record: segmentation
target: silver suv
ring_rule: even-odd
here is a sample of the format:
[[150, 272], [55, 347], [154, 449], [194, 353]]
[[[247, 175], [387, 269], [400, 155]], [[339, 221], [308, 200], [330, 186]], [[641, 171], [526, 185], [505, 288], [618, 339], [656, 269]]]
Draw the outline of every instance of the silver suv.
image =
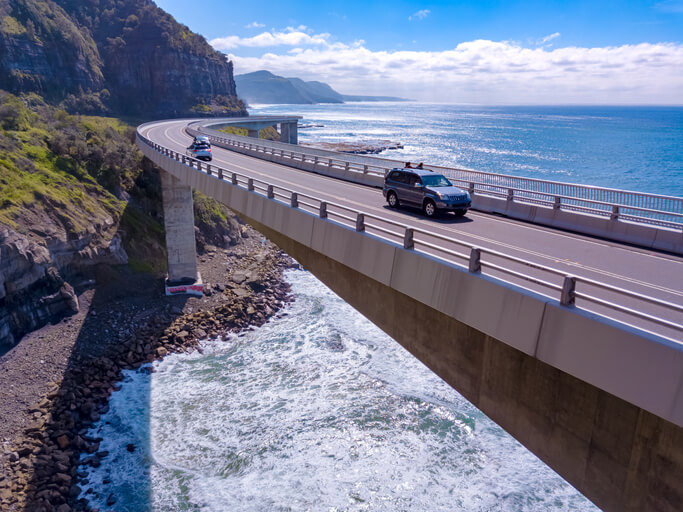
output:
[[186, 155], [201, 160], [212, 161], [212, 155], [211, 146], [208, 138], [204, 136], [199, 136], [194, 139], [192, 144], [186, 149]]
[[429, 217], [434, 217], [441, 211], [452, 211], [457, 216], [463, 216], [471, 206], [471, 199], [468, 192], [456, 187], [444, 176], [427, 169], [405, 168], [394, 168], [386, 175], [383, 190], [383, 195], [391, 207], [397, 207], [404, 204], [419, 207]]

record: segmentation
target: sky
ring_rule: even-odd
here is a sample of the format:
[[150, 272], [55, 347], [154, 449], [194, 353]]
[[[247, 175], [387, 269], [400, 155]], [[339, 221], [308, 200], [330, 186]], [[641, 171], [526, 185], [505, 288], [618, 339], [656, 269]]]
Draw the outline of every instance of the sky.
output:
[[497, 1], [493, 0], [416, 2], [382, 1], [307, 2], [296, 0], [252, 3], [215, 0], [192, 2], [185, 0], [156, 0], [156, 4], [194, 31], [204, 36], [214, 48], [226, 54], [233, 62], [236, 75], [264, 69], [278, 75], [326, 82], [342, 94], [390, 95], [431, 102], [489, 104], [646, 104], [683, 105], [683, 0], [619, 1]]

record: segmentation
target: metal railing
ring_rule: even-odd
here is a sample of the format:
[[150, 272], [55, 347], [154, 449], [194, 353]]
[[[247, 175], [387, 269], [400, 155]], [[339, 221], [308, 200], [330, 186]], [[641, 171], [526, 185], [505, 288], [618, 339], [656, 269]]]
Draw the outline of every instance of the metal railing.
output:
[[[401, 246], [405, 249], [420, 252], [463, 268], [473, 274], [488, 275], [558, 301], [562, 306], [576, 306], [640, 329], [644, 328], [642, 323], [637, 323], [638, 319], [646, 321], [645, 330], [651, 330], [654, 324], [676, 333], [675, 338], [671, 333], [663, 335], [679, 341], [683, 332], [683, 324], [661, 317], [663, 312], [672, 312], [683, 319], [683, 305], [670, 302], [583, 277], [569, 275], [564, 271], [497, 251], [475, 246], [464, 241], [431, 232], [420, 228], [407, 226], [396, 221], [371, 214], [249, 177], [222, 167], [200, 161], [177, 152], [151, 141], [138, 132], [137, 136], [141, 141], [166, 157], [249, 191], [351, 228]], [[591, 288], [606, 292], [606, 297], [598, 297], [591, 293]], [[628, 321], [610, 316], [609, 311], [625, 315]], [[656, 309], [657, 313], [648, 313], [643, 310], [647, 307]], [[529, 269], [536, 270], [536, 275], [529, 274]]]
[[[595, 215], [615, 220], [621, 220], [683, 231], [683, 197], [653, 194], [528, 178], [463, 169], [430, 166], [446, 175], [459, 186], [474, 195], [489, 196], [561, 210]], [[237, 148], [242, 148], [257, 154], [270, 155], [296, 162], [313, 164], [314, 168], [343, 170], [348, 172], [373, 175], [383, 179], [387, 172], [397, 166], [403, 166], [400, 162], [376, 158], [366, 158], [361, 162], [343, 158], [337, 153], [322, 150], [304, 149], [299, 146], [293, 146], [285, 149], [286, 144], [220, 133], [203, 127], [204, 122], [196, 124], [199, 129], [188, 126], [187, 132], [192, 135], [203, 134], [211, 138], [214, 143]]]

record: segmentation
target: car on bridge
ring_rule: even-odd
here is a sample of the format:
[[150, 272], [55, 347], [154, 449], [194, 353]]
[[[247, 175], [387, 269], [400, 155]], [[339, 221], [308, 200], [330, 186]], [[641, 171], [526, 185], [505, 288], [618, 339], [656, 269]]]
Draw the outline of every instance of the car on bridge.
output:
[[200, 160], [211, 161], [212, 157], [211, 145], [207, 137], [200, 136], [195, 138], [193, 142], [186, 150], [186, 155]]
[[468, 192], [456, 187], [443, 175], [427, 169], [413, 168], [407, 167], [405, 168], [395, 168], [387, 173], [383, 188], [383, 194], [390, 206], [395, 208], [401, 205], [407, 205], [421, 208], [426, 216], [433, 217], [441, 212], [452, 211], [457, 216], [463, 216], [471, 206], [471, 199]]

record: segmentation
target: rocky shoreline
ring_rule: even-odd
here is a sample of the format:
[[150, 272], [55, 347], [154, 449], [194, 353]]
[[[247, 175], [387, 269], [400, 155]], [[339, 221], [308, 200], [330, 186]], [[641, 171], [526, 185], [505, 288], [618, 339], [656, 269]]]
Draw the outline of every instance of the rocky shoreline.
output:
[[[219, 337], [263, 324], [291, 300], [289, 286], [281, 279], [284, 269], [298, 266], [293, 260], [252, 230], [245, 230], [245, 242], [228, 250], [210, 248], [200, 259], [200, 270], [207, 286], [205, 298], [163, 297], [160, 280], [133, 274], [110, 276], [111, 284], [84, 291], [79, 297], [81, 313], [55, 325], [50, 325], [25, 337], [18, 346], [0, 359], [0, 388], [6, 391], [0, 398], [0, 412], [7, 421], [2, 430], [4, 453], [0, 462], [0, 510], [53, 511], [89, 510], [87, 503], [79, 498], [81, 481], [86, 475], [82, 464], [98, 466], [108, 453], [99, 449], [100, 439], [89, 437], [88, 430], [108, 409], [108, 397], [119, 388], [123, 370], [137, 369], [170, 353], [200, 351], [199, 340]], [[107, 496], [107, 505], [115, 507], [116, 495]]]
[[300, 145], [316, 149], [352, 154], [378, 154], [386, 150], [401, 149], [405, 148], [402, 143], [385, 140], [377, 140], [373, 141], [362, 140], [354, 142], [311, 142], [301, 143]]

